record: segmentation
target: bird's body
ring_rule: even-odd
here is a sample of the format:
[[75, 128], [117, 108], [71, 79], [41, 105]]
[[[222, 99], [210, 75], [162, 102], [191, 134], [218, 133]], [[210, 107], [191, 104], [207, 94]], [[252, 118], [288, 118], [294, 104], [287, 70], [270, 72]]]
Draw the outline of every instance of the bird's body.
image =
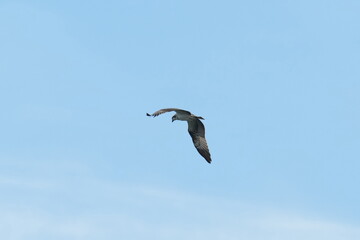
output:
[[191, 120], [192, 117], [193, 116], [186, 113], [179, 111], [176, 113], [176, 120], [186, 121]]
[[172, 117], [172, 121], [178, 120], [183, 121], [187, 121], [188, 123], [188, 131], [193, 141], [194, 145], [197, 150], [205, 159], [208, 163], [211, 163], [211, 157], [205, 137], [205, 128], [203, 124], [200, 120], [200, 119], [204, 119], [202, 117], [194, 115], [191, 112], [184, 110], [176, 108], [168, 108], [164, 109], [161, 109], [152, 114], [147, 114], [147, 116], [151, 116], [155, 117], [161, 114], [168, 112], [174, 111], [177, 113]]

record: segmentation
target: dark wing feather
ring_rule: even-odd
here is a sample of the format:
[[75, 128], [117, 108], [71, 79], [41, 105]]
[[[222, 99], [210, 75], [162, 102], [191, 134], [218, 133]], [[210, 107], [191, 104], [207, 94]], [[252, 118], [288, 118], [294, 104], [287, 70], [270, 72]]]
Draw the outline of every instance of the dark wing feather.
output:
[[211, 157], [207, 143], [205, 137], [205, 128], [202, 122], [198, 119], [188, 120], [188, 131], [191, 137], [195, 147], [200, 154], [202, 156], [203, 156], [208, 163], [211, 163]]
[[151, 116], [155, 117], [159, 115], [164, 113], [173, 111], [186, 113], [188, 114], [192, 114], [188, 111], [176, 108], [164, 108], [166, 109], [161, 109], [157, 111], [152, 114], [147, 113], [147, 116]]

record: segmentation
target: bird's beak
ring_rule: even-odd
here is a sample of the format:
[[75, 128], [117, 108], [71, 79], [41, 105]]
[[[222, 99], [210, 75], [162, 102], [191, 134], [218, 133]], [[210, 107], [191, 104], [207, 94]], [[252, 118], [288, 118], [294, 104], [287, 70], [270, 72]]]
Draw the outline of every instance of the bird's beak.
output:
[[176, 119], [172, 119], [172, 122], [176, 121], [174, 120]]

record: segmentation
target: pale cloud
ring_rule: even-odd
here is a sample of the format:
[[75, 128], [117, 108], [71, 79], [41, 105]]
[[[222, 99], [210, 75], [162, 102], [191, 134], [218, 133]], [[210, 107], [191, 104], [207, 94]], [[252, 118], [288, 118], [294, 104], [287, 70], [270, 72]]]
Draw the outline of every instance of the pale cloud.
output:
[[250, 216], [228, 216], [228, 218], [220, 217], [219, 219], [217, 214], [209, 216], [216, 218], [217, 224], [205, 225], [201, 223], [188, 225], [186, 224], [175, 224], [169, 223], [159, 224], [149, 221], [145, 221], [140, 218], [133, 218], [129, 216], [119, 214], [109, 215], [89, 215], [60, 217], [39, 212], [9, 212], [5, 213], [3, 211], [0, 218], [1, 230], [0, 237], [3, 239], [13, 240], [44, 239], [64, 238], [69, 239], [112, 239], [116, 238], [137, 239], [208, 239], [212, 240], [229, 239], [247, 239], [252, 240], [269, 239], [286, 240], [291, 239], [295, 240], [299, 239], [316, 240], [320, 239], [335, 240], [357, 240], [360, 236], [360, 228], [339, 223], [309, 219], [305, 219], [294, 216], [260, 216], [253, 218]]
[[0, 187], [18, 188], [35, 189], [48, 189], [52, 187], [54, 185], [48, 182], [45, 182], [41, 180], [31, 179], [22, 177], [4, 176], [0, 176]]
[[[301, 214], [297, 212], [283, 209], [275, 209], [268, 206], [261, 206], [254, 204], [243, 203], [235, 199], [224, 199], [220, 197], [208, 196], [166, 189], [154, 186], [134, 185], [126, 185], [115, 182], [93, 181], [84, 179], [88, 182], [88, 187], [80, 191], [87, 192], [97, 189], [102, 197], [101, 204], [108, 203], [108, 205], [92, 211], [92, 206], [97, 206], [96, 199], [92, 203], [85, 199], [83, 203], [91, 205], [84, 211], [67, 211], [64, 215], [53, 209], [23, 205], [18, 208], [13, 205], [9, 208], [0, 208], [0, 238], [9, 240], [50, 239], [88, 239], [125, 239], [129, 240], [144, 239], [156, 240], [169, 239], [195, 239], [218, 240], [222, 239], [275, 240], [316, 240], [320, 239], [335, 240], [354, 240], [360, 239], [360, 226], [313, 217], [309, 212]], [[59, 187], [59, 191], [64, 191], [65, 187], [58, 183], [50, 186], [54, 188]], [[11, 182], [8, 184], [24, 184], [24, 179]], [[80, 187], [76, 184], [70, 187], [69, 191], [75, 191]], [[29, 187], [37, 186], [37, 182], [29, 184]]]

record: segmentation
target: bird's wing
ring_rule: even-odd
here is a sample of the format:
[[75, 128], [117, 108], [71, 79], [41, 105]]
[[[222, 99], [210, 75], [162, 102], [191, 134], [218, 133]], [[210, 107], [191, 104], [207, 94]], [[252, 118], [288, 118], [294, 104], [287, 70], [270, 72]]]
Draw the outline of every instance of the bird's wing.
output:
[[188, 121], [188, 131], [191, 137], [195, 147], [200, 154], [202, 156], [203, 156], [208, 163], [211, 163], [211, 157], [207, 143], [205, 137], [205, 128], [202, 122], [198, 119], [193, 119]]
[[188, 111], [176, 108], [164, 108], [166, 109], [161, 109], [157, 111], [152, 114], [147, 113], [147, 116], [151, 116], [155, 117], [161, 114], [168, 112], [174, 111], [183, 113], [191, 115], [192, 114]]

